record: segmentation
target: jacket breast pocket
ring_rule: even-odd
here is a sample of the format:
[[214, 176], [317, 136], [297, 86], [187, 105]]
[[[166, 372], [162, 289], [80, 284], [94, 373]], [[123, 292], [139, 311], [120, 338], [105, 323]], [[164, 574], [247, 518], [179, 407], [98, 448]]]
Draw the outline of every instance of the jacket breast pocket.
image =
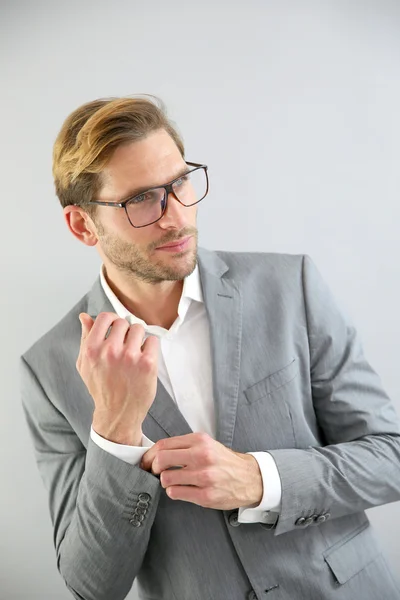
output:
[[295, 357], [289, 364], [269, 375], [265, 378], [246, 389], [244, 393], [248, 402], [251, 403], [256, 402], [261, 399], [273, 394], [295, 379], [298, 374], [298, 362]]
[[297, 359], [292, 359], [282, 367], [245, 389], [238, 406], [236, 423], [237, 439], [239, 439], [241, 431], [245, 437], [243, 443], [247, 451], [254, 451], [284, 448], [296, 448], [296, 442], [290, 406], [291, 400], [296, 393], [296, 386], [291, 383], [297, 379], [299, 368]]
[[339, 584], [343, 584], [361, 571], [378, 557], [381, 553], [380, 549], [371, 533], [369, 521], [362, 525], [352, 533], [350, 538], [340, 541], [330, 548], [324, 553], [324, 559], [331, 570], [336, 580]]

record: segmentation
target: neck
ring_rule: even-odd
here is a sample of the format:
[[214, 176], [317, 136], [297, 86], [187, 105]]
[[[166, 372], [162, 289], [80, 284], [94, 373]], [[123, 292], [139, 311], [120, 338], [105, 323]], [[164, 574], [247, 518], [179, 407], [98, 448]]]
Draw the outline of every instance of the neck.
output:
[[177, 318], [178, 314], [178, 307], [183, 288], [183, 280], [175, 281], [165, 281], [155, 284], [151, 284], [137, 280], [127, 280], [118, 275], [118, 273], [109, 273], [104, 266], [103, 271], [105, 279], [113, 292], [124, 306], [130, 313], [146, 322], [147, 325], [157, 325], [169, 329]]

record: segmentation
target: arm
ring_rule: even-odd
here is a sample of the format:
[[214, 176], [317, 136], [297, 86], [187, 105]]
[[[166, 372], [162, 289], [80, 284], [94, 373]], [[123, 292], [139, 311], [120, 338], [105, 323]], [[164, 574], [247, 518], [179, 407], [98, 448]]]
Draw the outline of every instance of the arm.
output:
[[[86, 450], [66, 419], [55, 407], [45, 393], [37, 377], [23, 358], [21, 362], [22, 390], [22, 402], [33, 443], [39, 471], [49, 495], [49, 504], [51, 519], [54, 529], [54, 544], [56, 551], [58, 568], [73, 596], [80, 600], [123, 600], [128, 593], [143, 560], [157, 508], [160, 490], [159, 480], [154, 476], [107, 453], [90, 439]], [[143, 520], [139, 526], [133, 517], [138, 498], [141, 493], [149, 495], [147, 510]]]
[[269, 451], [276, 463], [282, 482], [282, 500], [280, 516], [275, 531], [276, 535], [298, 528], [296, 522], [300, 516], [307, 516], [313, 512], [329, 512], [331, 518], [336, 518], [390, 502], [400, 500], [400, 424], [392, 403], [382, 388], [380, 379], [365, 359], [359, 339], [355, 330], [339, 311], [331, 294], [309, 257], [305, 256], [303, 262], [303, 283], [304, 305], [308, 331], [313, 402], [318, 422], [328, 443], [325, 447], [310, 447], [303, 449], [282, 449]]

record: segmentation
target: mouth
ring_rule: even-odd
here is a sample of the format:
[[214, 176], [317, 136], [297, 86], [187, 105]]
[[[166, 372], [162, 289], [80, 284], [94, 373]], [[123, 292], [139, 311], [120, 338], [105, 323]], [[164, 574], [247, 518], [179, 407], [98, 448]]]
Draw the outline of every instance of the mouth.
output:
[[188, 236], [184, 238], [175, 242], [170, 243], [159, 247], [155, 249], [157, 250], [170, 251], [175, 252], [179, 252], [187, 248], [189, 242], [192, 237], [193, 236]]

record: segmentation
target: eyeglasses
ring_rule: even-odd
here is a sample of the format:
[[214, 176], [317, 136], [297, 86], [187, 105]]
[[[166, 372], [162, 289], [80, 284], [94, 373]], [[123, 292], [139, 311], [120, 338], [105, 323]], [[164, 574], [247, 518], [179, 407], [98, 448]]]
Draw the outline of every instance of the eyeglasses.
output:
[[131, 225], [136, 228], [145, 227], [154, 223], [161, 219], [167, 208], [169, 194], [173, 193], [178, 202], [184, 206], [189, 207], [199, 203], [207, 194], [209, 189], [208, 168], [206, 165], [189, 162], [186, 162], [187, 166], [194, 167], [170, 182], [162, 186], [153, 187], [139, 194], [120, 203], [93, 201], [88, 202], [83, 205], [99, 205], [123, 208]]

